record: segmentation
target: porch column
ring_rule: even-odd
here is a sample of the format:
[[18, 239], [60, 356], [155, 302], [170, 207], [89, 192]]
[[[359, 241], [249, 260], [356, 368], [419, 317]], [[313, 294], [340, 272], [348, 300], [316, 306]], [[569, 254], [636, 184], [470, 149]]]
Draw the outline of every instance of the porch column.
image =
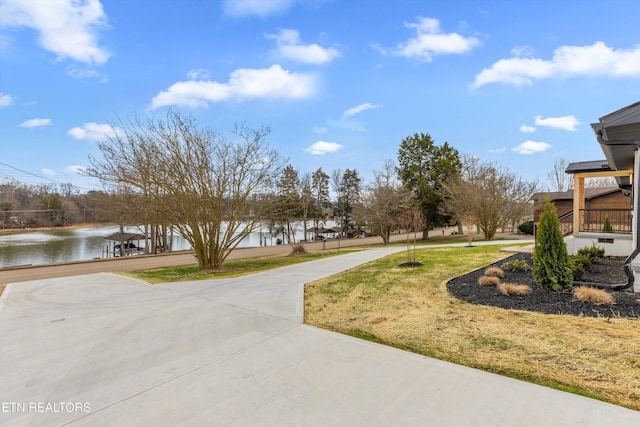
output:
[[[638, 215], [640, 214], [639, 210], [640, 184], [640, 172], [639, 174], [640, 166], [640, 155], [638, 149], [634, 153], [634, 171], [630, 175], [630, 181], [632, 184], [632, 219], [631, 223], [632, 235], [632, 249], [636, 249], [638, 245], [638, 233], [640, 233], [637, 225], [640, 223]], [[640, 290], [640, 287], [637, 283], [636, 285]], [[640, 278], [636, 278], [637, 281]], [[638, 290], [634, 291], [638, 293]]]
[[584, 212], [581, 211], [585, 208], [585, 200], [584, 183], [585, 179], [584, 174], [578, 173], [574, 175], [574, 182], [573, 205], [573, 231], [574, 235], [583, 229], [584, 223]]

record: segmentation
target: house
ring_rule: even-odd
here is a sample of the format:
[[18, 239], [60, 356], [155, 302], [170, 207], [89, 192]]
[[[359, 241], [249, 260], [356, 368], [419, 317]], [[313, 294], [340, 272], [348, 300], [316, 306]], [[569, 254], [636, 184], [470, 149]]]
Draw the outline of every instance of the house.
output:
[[[582, 231], [602, 231], [604, 224], [604, 218], [608, 217], [613, 230], [622, 233], [631, 233], [630, 212], [631, 202], [630, 191], [617, 187], [606, 187], [604, 188], [585, 188], [584, 192], [585, 202], [585, 207], [588, 217], [583, 223]], [[544, 208], [545, 199], [549, 199], [556, 209], [560, 221], [563, 234], [567, 235], [573, 232], [573, 201], [574, 189], [562, 192], [543, 192], [535, 193], [532, 197], [534, 204], [534, 222], [537, 224]], [[571, 164], [568, 169], [574, 168], [585, 162]]]
[[[604, 248], [607, 254], [612, 255], [620, 254], [627, 257], [625, 264], [629, 277], [629, 282], [624, 286], [633, 287], [634, 292], [640, 293], [640, 222], [640, 155], [638, 149], [640, 145], [640, 101], [601, 117], [598, 122], [591, 125], [606, 160], [575, 163], [570, 165], [565, 171], [574, 175], [572, 220], [573, 234], [564, 238], [571, 254], [585, 246], [596, 245]], [[632, 204], [628, 210], [631, 230], [605, 233], [592, 224], [597, 222], [591, 215], [591, 209], [587, 207], [587, 196], [584, 182], [588, 177], [614, 176], [620, 188], [631, 193]]]
[[[631, 201], [630, 192], [617, 187], [605, 187], [603, 188], [585, 188], [585, 209], [618, 209], [629, 210], [631, 206]], [[532, 197], [534, 204], [534, 222], [538, 222], [540, 216], [543, 210], [545, 199], [549, 199], [556, 209], [558, 216], [562, 216], [573, 209], [573, 196], [574, 190], [572, 189], [562, 192], [543, 192], [535, 193]]]

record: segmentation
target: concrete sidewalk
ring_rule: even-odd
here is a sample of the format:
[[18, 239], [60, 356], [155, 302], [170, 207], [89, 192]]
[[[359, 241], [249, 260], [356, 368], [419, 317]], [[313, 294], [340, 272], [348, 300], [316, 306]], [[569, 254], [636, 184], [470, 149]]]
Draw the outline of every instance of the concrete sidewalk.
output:
[[384, 248], [362, 251], [232, 279], [154, 285], [106, 273], [33, 281], [9, 286], [0, 299], [0, 425], [95, 425], [212, 426], [219, 425], [256, 426], [381, 425], [488, 426], [593, 425], [640, 426], [640, 413], [598, 401], [456, 365], [303, 325], [303, 288], [306, 283], [404, 249]]

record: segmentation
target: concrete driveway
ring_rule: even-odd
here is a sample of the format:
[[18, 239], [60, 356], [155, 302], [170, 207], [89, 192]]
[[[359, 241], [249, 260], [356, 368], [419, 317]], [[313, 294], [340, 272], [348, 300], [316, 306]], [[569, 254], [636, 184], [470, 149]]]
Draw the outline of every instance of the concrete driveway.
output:
[[357, 252], [233, 279], [154, 285], [106, 273], [33, 281], [9, 286], [0, 299], [0, 425], [7, 426], [39, 425], [144, 426], [342, 426], [366, 425], [499, 426], [640, 425], [640, 413], [609, 404], [456, 365], [303, 325], [303, 284], [402, 249], [384, 248]]

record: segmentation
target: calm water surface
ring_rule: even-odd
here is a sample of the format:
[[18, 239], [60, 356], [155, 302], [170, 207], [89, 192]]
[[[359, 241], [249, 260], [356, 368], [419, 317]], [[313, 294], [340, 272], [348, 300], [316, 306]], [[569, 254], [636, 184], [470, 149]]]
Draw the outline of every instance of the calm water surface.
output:
[[[106, 226], [104, 227], [86, 228], [67, 230], [37, 231], [0, 235], [0, 268], [24, 265], [36, 265], [101, 258], [107, 258], [106, 252], [108, 241], [103, 238], [119, 231], [118, 226]], [[190, 246], [182, 236], [174, 234], [172, 244], [172, 251], [191, 249]], [[255, 246], [260, 246], [260, 232], [254, 232], [238, 246], [240, 247]], [[126, 232], [140, 232], [136, 228], [125, 229]]]

